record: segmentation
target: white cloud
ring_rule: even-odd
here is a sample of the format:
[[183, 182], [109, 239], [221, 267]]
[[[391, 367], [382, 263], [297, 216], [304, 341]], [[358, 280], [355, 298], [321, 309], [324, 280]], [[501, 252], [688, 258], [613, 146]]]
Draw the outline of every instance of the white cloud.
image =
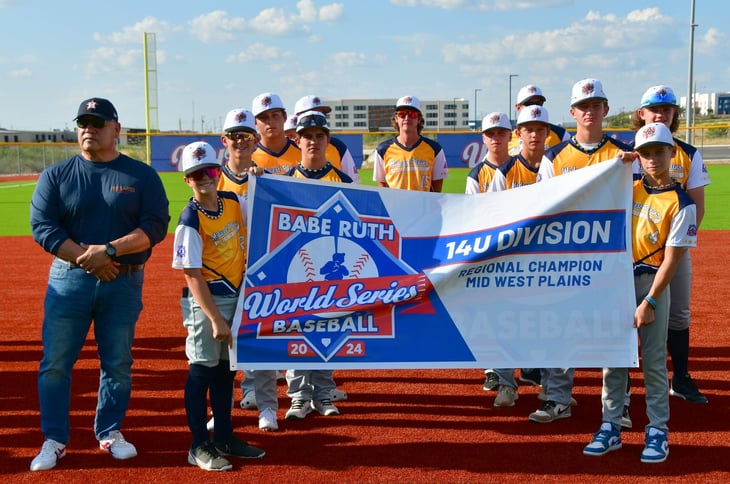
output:
[[240, 17], [232, 17], [226, 12], [221, 10], [217, 10], [198, 16], [189, 21], [191, 35], [196, 38], [205, 43], [230, 41], [235, 39], [235, 34], [244, 30], [246, 26], [246, 22], [244, 18]]
[[279, 60], [284, 56], [277, 47], [267, 46], [261, 43], [256, 43], [249, 46], [244, 50], [234, 55], [229, 56], [225, 59], [227, 63], [267, 62], [271, 62]]
[[340, 67], [344, 66], [349, 67], [363, 65], [367, 63], [367, 58], [365, 54], [356, 52], [340, 52], [334, 54], [330, 57], [333, 64]]
[[17, 78], [23, 78], [32, 76], [33, 72], [31, 69], [27, 68], [23, 68], [19, 69], [15, 69], [10, 71], [10, 77]]
[[727, 44], [727, 35], [723, 32], [714, 28], [710, 28], [699, 40], [697, 43], [697, 51], [705, 53], [713, 53], [724, 48]]
[[326, 5], [321, 8], [319, 12], [319, 18], [321, 21], [330, 23], [335, 21], [341, 18], [344, 13], [344, 5], [339, 3], [333, 3], [335, 4]]
[[143, 43], [144, 33], [155, 33], [158, 40], [163, 40], [166, 34], [180, 29], [171, 27], [168, 22], [152, 17], [147, 17], [131, 26], [124, 27], [121, 32], [115, 32], [106, 36], [95, 32], [93, 35], [94, 40], [101, 43], [122, 44], [139, 44]]
[[90, 54], [86, 67], [86, 72], [88, 76], [96, 76], [102, 73], [114, 73], [120, 76], [133, 71], [137, 75], [139, 67], [142, 63], [142, 50], [138, 49], [121, 49], [113, 47], [99, 47]]

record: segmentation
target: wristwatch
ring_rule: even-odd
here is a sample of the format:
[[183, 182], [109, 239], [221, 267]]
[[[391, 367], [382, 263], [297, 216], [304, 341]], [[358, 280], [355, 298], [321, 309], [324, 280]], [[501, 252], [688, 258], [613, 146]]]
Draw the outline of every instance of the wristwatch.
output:
[[116, 257], [116, 249], [111, 243], [107, 243], [105, 251], [106, 255], [113, 259], [114, 258]]

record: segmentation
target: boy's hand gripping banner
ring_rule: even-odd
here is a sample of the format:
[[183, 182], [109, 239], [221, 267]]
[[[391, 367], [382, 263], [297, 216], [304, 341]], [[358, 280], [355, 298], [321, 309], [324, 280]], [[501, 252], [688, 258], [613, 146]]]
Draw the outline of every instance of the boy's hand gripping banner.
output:
[[426, 193], [267, 176], [249, 182], [248, 261], [244, 287], [234, 321], [234, 346], [231, 357], [232, 365], [242, 369], [427, 368], [637, 367], [637, 335], [632, 323], [635, 306], [631, 254], [631, 164], [611, 161], [510, 191], [473, 195]]

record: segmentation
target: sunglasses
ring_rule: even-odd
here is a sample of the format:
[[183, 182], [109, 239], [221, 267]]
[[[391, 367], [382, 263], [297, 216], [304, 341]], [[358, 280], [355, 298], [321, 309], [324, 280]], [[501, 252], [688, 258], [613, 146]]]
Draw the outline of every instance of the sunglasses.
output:
[[106, 121], [98, 117], [90, 116], [90, 117], [78, 119], [76, 123], [79, 129], [86, 129], [90, 125], [97, 129], [102, 129], [105, 125]]
[[248, 132], [230, 132], [225, 134], [226, 138], [232, 141], [245, 141], [249, 142], [256, 139], [256, 135], [252, 133]]
[[187, 177], [196, 181], [201, 180], [205, 176], [211, 179], [215, 178], [215, 177], [219, 176], [220, 172], [220, 168], [216, 167], [207, 167], [195, 171], [187, 175]]
[[416, 119], [419, 117], [419, 113], [417, 111], [411, 110], [402, 110], [396, 112], [396, 116], [402, 119], [410, 118], [411, 119]]

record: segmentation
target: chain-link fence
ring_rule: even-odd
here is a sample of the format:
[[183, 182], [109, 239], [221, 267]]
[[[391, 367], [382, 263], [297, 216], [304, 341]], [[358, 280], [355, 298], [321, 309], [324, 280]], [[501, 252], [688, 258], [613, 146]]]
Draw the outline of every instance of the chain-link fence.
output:
[[[0, 142], [0, 175], [25, 175], [38, 174], [48, 166], [65, 159], [79, 152], [78, 143], [60, 143], [42, 142], [38, 143], [24, 142]], [[714, 125], [716, 126], [697, 127], [692, 130], [692, 144], [699, 148], [701, 152], [706, 148], [713, 150], [718, 147], [727, 147], [728, 155], [720, 157], [725, 161], [730, 159], [730, 125]], [[119, 146], [120, 151], [134, 158], [141, 160], [146, 160], [146, 145], [144, 141], [145, 133], [132, 136], [128, 135], [124, 137], [126, 143]], [[684, 140], [685, 130], [681, 127], [675, 135]], [[364, 134], [364, 141], [368, 140], [368, 134]], [[368, 143], [364, 142], [363, 146], [368, 149]], [[712, 157], [706, 161], [712, 163]]]

